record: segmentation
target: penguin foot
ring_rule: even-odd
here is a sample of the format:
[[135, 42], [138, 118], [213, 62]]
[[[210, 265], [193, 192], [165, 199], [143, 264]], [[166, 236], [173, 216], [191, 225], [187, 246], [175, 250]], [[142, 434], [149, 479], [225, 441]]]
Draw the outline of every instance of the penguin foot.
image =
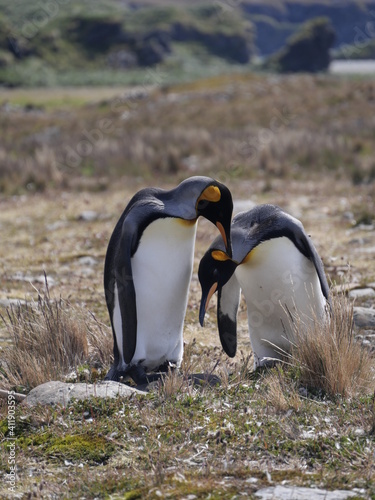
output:
[[260, 365], [256, 366], [253, 371], [249, 373], [249, 378], [252, 380], [258, 380], [259, 377], [265, 374], [271, 369], [278, 365], [280, 362], [280, 360], [269, 360], [265, 361]]
[[168, 370], [174, 371], [177, 367], [177, 363], [172, 361], [168, 361], [168, 360], [161, 365], [160, 365], [156, 371], [158, 372], [167, 373], [170, 371]]
[[109, 380], [119, 382], [120, 380], [120, 378], [125, 377], [127, 374], [127, 372], [116, 369], [115, 365], [114, 367], [113, 365], [105, 377], [104, 380]]
[[138, 364], [139, 365], [134, 365], [130, 367], [127, 371], [127, 375], [131, 377], [137, 386], [143, 386], [148, 384], [159, 380], [163, 377], [163, 373], [146, 373], [145, 369], [142, 365]]

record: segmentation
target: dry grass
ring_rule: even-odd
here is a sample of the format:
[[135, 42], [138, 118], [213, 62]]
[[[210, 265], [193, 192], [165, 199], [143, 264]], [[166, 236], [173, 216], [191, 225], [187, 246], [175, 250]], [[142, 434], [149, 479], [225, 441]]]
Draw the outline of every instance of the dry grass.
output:
[[301, 400], [296, 382], [292, 382], [290, 378], [285, 374], [280, 366], [277, 366], [264, 376], [264, 380], [266, 387], [266, 398], [268, 403], [278, 412], [284, 412], [291, 409], [298, 411], [301, 406]]
[[11, 342], [10, 346], [4, 348], [2, 354], [0, 378], [2, 385], [9, 387], [16, 386], [28, 390], [50, 380], [60, 380], [73, 370], [85, 363], [95, 366], [108, 367], [112, 350], [112, 339], [109, 329], [100, 323], [91, 315], [91, 322], [88, 315], [61, 298], [54, 300], [50, 295], [46, 279], [46, 286], [43, 292], [38, 292], [38, 300], [28, 302], [24, 305], [12, 306], [7, 309], [6, 316], [1, 316], [6, 328]]
[[295, 341], [292, 346], [290, 358], [291, 363], [298, 368], [300, 381], [303, 385], [320, 390], [332, 397], [339, 395], [343, 397], [350, 397], [365, 393], [373, 393], [375, 388], [375, 361], [368, 350], [363, 347], [355, 338], [353, 327], [353, 304], [345, 296], [334, 296], [332, 303], [332, 314], [329, 321], [323, 322], [316, 321], [314, 325], [307, 327], [296, 324], [295, 333]]
[[109, 367], [113, 359], [113, 336], [111, 328], [98, 320], [94, 314], [90, 312], [85, 322], [87, 339], [89, 348], [88, 364], [96, 368]]
[[70, 101], [64, 106], [57, 94], [55, 101], [47, 94], [45, 105], [39, 100], [37, 106], [32, 106], [17, 94], [9, 96], [10, 105], [5, 105], [0, 124], [3, 133], [0, 139], [0, 191], [15, 192], [24, 190], [41, 191], [51, 186], [62, 188], [77, 185], [77, 178], [117, 178], [124, 175], [140, 175], [146, 178], [188, 175], [197, 171], [227, 178], [264, 176], [293, 177], [306, 174], [309, 170], [347, 174], [357, 183], [374, 181], [374, 149], [372, 141], [374, 126], [370, 104], [375, 88], [373, 82], [346, 81], [332, 77], [306, 76], [277, 77], [260, 75], [233, 75], [176, 87], [158, 87], [137, 94], [128, 90], [114, 97], [91, 103]]

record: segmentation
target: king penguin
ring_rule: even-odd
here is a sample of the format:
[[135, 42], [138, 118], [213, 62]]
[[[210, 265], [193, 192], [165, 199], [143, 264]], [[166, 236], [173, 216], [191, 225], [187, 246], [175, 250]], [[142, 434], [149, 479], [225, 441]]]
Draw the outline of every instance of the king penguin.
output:
[[217, 226], [223, 240], [223, 249], [231, 256], [230, 228], [233, 206], [231, 193], [225, 185], [207, 177], [195, 176], [185, 180], [173, 189], [144, 188], [133, 196], [117, 223], [109, 242], [105, 260], [104, 279], [105, 295], [114, 337], [114, 362], [105, 379], [116, 380], [128, 374], [138, 384], [143, 384], [158, 377], [146, 374], [155, 371], [166, 371], [169, 366], [180, 366], [183, 353], [183, 325], [187, 304], [189, 285], [192, 273], [196, 230], [198, 217], [203, 216]]
[[209, 301], [213, 294], [218, 290], [217, 309], [217, 318], [219, 335], [223, 349], [231, 357], [235, 357], [237, 346], [237, 315], [241, 289], [245, 298], [247, 309], [249, 333], [254, 357], [254, 369], [272, 363], [290, 351], [294, 336], [294, 328], [307, 326], [316, 321], [323, 320], [330, 303], [328, 285], [321, 260], [311, 240], [305, 231], [301, 222], [274, 205], [265, 204], [258, 206], [247, 212], [240, 213], [233, 219], [231, 228], [232, 248], [232, 256], [227, 254], [220, 240], [216, 239], [211, 245], [200, 262], [198, 274], [202, 290], [199, 318], [202, 326]]

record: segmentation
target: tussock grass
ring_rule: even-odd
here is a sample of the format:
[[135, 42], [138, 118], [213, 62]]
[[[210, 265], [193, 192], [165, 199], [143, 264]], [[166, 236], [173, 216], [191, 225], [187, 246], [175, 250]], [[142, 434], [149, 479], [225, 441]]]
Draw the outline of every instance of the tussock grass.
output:
[[295, 341], [292, 345], [289, 361], [298, 369], [300, 382], [308, 387], [320, 390], [332, 397], [339, 395], [343, 397], [350, 397], [366, 393], [373, 393], [375, 388], [375, 361], [368, 350], [363, 347], [355, 338], [353, 327], [353, 304], [345, 297], [340, 295], [332, 297], [332, 313], [329, 320], [324, 322], [317, 321], [309, 327], [296, 323], [295, 332]]
[[112, 348], [110, 331], [92, 316], [88, 317], [83, 311], [61, 298], [55, 300], [51, 297], [46, 279], [46, 288], [38, 294], [37, 300], [28, 302], [24, 305], [12, 306], [8, 308], [5, 315], [1, 316], [11, 340], [11, 346], [3, 348], [0, 370], [0, 382], [9, 388], [16, 386], [28, 390], [50, 380], [61, 380], [70, 372], [83, 364], [94, 366], [109, 366]]

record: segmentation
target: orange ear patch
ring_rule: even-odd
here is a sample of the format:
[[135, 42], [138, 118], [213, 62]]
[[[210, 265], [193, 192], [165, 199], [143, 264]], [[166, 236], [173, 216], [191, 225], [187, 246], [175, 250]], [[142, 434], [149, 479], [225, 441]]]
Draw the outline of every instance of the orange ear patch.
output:
[[229, 256], [224, 252], [220, 250], [213, 250], [211, 253], [212, 258], [217, 261], [222, 261], [231, 260]]
[[218, 202], [221, 198], [221, 194], [220, 189], [216, 186], [208, 186], [202, 193], [198, 199], [198, 201], [205, 200], [209, 201], [210, 202]]

